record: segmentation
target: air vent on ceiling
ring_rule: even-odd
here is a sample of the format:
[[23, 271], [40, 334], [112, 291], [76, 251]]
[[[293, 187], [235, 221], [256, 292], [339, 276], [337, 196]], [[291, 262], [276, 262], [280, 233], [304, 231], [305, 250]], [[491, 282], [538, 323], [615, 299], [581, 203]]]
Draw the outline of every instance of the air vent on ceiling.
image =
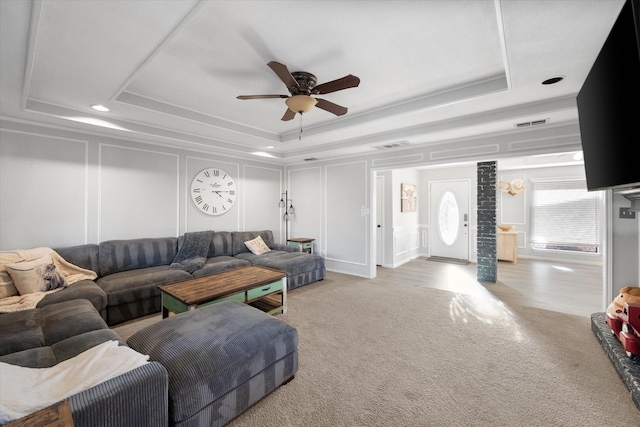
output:
[[314, 161], [318, 160], [318, 159], [314, 157], [312, 158], [305, 158], [304, 161]]
[[374, 146], [371, 148], [380, 149], [392, 149], [409, 146], [413, 145], [409, 142], [409, 141], [403, 140], [405, 141], [401, 141], [383, 144], [382, 145]]
[[520, 128], [545, 124], [547, 123], [549, 119], [539, 119], [541, 120], [537, 120], [526, 122], [517, 123], [516, 122], [515, 127]]

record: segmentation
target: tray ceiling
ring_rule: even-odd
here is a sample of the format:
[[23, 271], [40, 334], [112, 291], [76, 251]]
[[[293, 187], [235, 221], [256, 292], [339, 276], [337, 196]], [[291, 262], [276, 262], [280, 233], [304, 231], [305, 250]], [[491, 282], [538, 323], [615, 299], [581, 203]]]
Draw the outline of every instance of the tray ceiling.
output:
[[[515, 127], [516, 123], [548, 119], [544, 126], [575, 130], [578, 118], [574, 99], [622, 6], [623, 0], [489, 1], [203, 1], [65, 1], [46, 0], [32, 2], [0, 1], [2, 16], [1, 60], [2, 118], [33, 120], [180, 146], [245, 156], [257, 151], [268, 152], [277, 163], [296, 163], [307, 157], [326, 158], [375, 152], [386, 144], [399, 143], [415, 146], [533, 130]], [[353, 73], [361, 79], [360, 86], [317, 97], [348, 107], [348, 114], [338, 117], [318, 108], [287, 122], [280, 120], [286, 109], [284, 99], [237, 100], [236, 95], [289, 94], [285, 86], [268, 66], [268, 61], [280, 61], [292, 71], [312, 72], [321, 84]], [[566, 77], [556, 85], [541, 85], [542, 80], [559, 75]], [[107, 114], [91, 110], [92, 103], [109, 106]]]

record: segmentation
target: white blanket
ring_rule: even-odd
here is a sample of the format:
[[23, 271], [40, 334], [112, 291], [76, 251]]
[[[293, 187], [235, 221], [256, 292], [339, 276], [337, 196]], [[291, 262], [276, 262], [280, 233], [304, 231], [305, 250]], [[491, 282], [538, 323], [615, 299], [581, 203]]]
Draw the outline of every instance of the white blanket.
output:
[[108, 341], [92, 348], [74, 357], [49, 368], [27, 368], [0, 362], [0, 424], [23, 417], [67, 398], [71, 396], [147, 363], [149, 356], [141, 354], [126, 346], [118, 346], [118, 341]]
[[[66, 282], [70, 285], [78, 281], [86, 279], [93, 280], [98, 276], [95, 272], [74, 265], [65, 260], [51, 248], [45, 247], [33, 248], [35, 249], [0, 252], [0, 271], [6, 271], [7, 264], [33, 260], [41, 257], [47, 254], [51, 256], [58, 270], [62, 273], [65, 278]], [[0, 313], [12, 312], [35, 308], [42, 298], [43, 298], [49, 293], [58, 291], [61, 289], [55, 289], [51, 291], [41, 292], [36, 292], [29, 294], [12, 296], [0, 299]]]

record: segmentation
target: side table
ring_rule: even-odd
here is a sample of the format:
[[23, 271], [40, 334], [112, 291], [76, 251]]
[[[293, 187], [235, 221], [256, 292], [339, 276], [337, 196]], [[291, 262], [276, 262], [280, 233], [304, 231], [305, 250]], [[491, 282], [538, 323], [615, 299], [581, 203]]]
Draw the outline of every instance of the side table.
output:
[[510, 261], [517, 264], [517, 232], [513, 231], [508, 232], [497, 232], [497, 259], [499, 260]]
[[297, 247], [300, 252], [306, 252], [312, 254], [314, 253], [313, 247], [313, 243], [315, 239], [309, 238], [292, 238], [287, 241], [287, 245]]

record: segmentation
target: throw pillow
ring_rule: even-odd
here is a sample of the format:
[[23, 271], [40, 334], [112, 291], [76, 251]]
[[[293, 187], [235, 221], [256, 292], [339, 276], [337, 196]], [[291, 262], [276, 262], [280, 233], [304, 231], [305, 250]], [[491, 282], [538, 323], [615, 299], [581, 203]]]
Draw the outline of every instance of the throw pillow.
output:
[[11, 277], [7, 271], [0, 271], [0, 299], [12, 296], [19, 295], [19, 293], [15, 287], [11, 278]]
[[42, 292], [56, 289], [66, 287], [67, 283], [64, 277], [57, 269], [50, 255], [46, 255], [38, 259], [11, 264], [7, 264], [6, 268], [13, 281], [16, 288], [21, 295], [37, 292]]
[[253, 254], [258, 255], [266, 253], [270, 251], [270, 249], [263, 240], [260, 235], [254, 239], [244, 242], [247, 247]]

